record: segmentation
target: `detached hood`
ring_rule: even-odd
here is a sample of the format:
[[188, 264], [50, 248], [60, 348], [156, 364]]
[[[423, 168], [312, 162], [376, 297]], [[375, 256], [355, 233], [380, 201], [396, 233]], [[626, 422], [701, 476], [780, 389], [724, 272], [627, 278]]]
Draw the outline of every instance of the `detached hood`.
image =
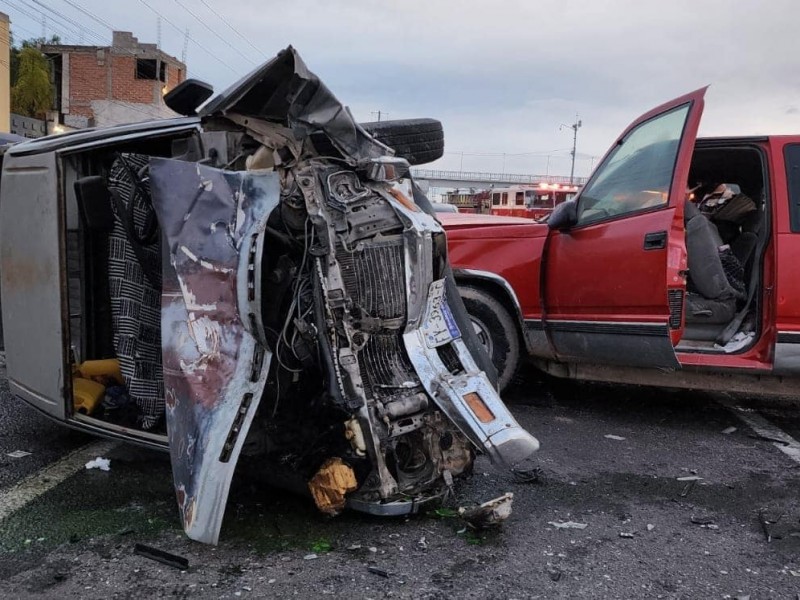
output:
[[354, 119], [348, 108], [342, 104], [316, 75], [310, 72], [294, 48], [289, 46], [274, 58], [256, 69], [220, 94], [200, 111], [199, 115], [204, 118], [237, 115], [265, 120], [284, 126], [292, 130], [296, 138], [301, 140], [320, 130], [351, 165], [361, 164], [378, 157], [394, 154], [391, 149], [372, 138]]

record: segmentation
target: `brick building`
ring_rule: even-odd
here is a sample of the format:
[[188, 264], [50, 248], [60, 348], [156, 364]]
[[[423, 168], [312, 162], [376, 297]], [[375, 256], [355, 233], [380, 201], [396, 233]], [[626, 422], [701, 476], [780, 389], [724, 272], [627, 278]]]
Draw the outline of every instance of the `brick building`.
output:
[[162, 96], [186, 78], [186, 67], [182, 62], [158, 49], [156, 45], [140, 43], [130, 32], [114, 31], [111, 46], [45, 45], [40, 49], [52, 62], [57, 122], [71, 128], [97, 127], [175, 116], [163, 103]]

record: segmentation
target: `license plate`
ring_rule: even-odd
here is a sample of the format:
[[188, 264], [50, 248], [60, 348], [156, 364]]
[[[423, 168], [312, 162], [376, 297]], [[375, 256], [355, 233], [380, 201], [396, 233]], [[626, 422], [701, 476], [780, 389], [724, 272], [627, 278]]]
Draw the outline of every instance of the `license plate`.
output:
[[430, 283], [427, 305], [424, 319], [421, 328], [426, 345], [430, 348], [436, 348], [460, 337], [460, 331], [456, 323], [446, 299], [445, 286], [445, 280], [441, 279]]

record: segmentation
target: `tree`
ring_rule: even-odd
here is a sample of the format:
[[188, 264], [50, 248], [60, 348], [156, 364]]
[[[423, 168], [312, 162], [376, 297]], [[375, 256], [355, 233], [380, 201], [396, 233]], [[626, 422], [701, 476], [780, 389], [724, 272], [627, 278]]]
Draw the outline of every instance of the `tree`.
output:
[[48, 39], [43, 37], [37, 38], [32, 38], [22, 41], [19, 47], [15, 42], [12, 31], [9, 35], [10, 55], [10, 86], [13, 87], [16, 83], [18, 75], [19, 65], [19, 57], [21, 48], [30, 47], [39, 48], [43, 45], [57, 45], [61, 43], [60, 36], [54, 34]]
[[31, 117], [43, 118], [46, 111], [52, 109], [53, 93], [50, 81], [50, 71], [48, 61], [39, 49], [31, 45], [26, 45], [23, 41], [23, 46], [18, 52], [17, 78], [11, 90], [11, 106], [12, 112]]

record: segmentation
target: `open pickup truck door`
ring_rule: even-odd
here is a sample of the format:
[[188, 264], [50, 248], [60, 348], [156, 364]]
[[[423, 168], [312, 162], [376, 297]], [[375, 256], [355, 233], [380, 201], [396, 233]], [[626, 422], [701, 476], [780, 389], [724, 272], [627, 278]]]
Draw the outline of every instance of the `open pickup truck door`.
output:
[[576, 200], [575, 214], [564, 226], [553, 220], [544, 259], [542, 276], [545, 331], [558, 357], [567, 362], [583, 361], [644, 367], [679, 368], [673, 347], [681, 338], [683, 326], [683, 306], [686, 284], [686, 259], [683, 216], [689, 167], [703, 106], [704, 88], [657, 107], [633, 122], [608, 152]]

